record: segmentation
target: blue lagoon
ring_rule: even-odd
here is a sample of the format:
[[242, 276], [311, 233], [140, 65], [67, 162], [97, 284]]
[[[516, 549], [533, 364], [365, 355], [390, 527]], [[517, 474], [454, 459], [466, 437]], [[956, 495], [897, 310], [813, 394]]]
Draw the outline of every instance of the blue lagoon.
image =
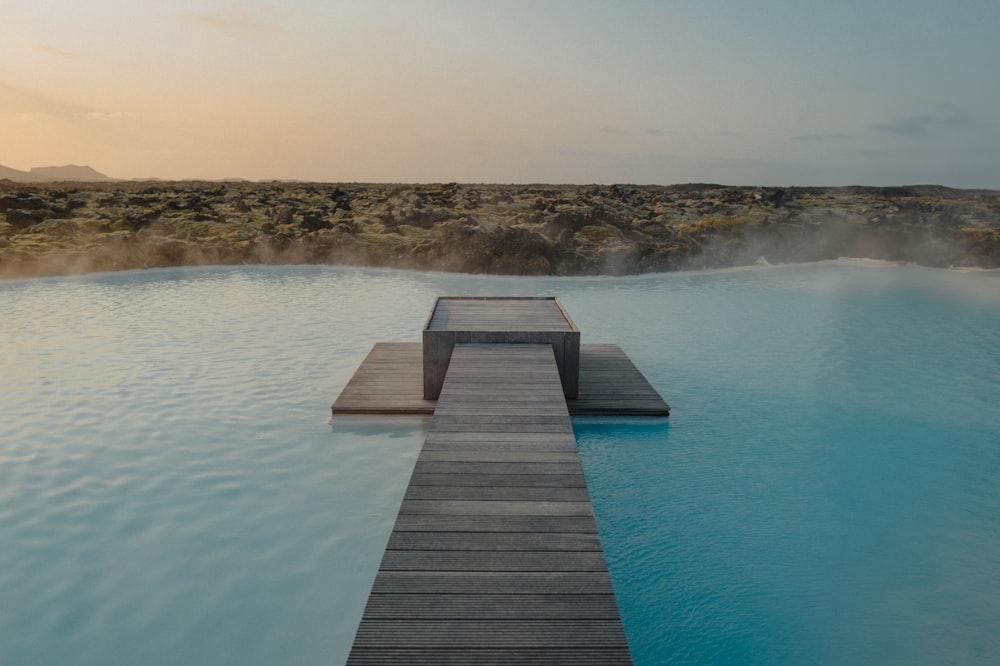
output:
[[341, 663], [345, 660], [425, 427], [420, 419], [328, 419], [329, 406], [375, 341], [417, 341], [427, 312], [437, 295], [557, 295], [585, 335], [584, 343], [613, 342], [622, 347], [674, 409], [669, 420], [577, 419], [574, 424], [628, 638], [636, 663], [996, 663], [1000, 656], [1000, 367], [1000, 274], [951, 272], [913, 267], [835, 262], [621, 278], [511, 278], [320, 267], [195, 268], [0, 282], [0, 652], [2, 664]]

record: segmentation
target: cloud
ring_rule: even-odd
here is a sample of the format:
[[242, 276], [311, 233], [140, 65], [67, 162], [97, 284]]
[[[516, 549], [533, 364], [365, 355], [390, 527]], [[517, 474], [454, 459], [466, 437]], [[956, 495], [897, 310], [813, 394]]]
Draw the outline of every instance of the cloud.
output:
[[740, 132], [731, 131], [725, 130], [727, 131], [721, 131], [717, 134], [722, 137], [736, 137], [741, 136]]
[[835, 133], [817, 134], [799, 135], [791, 137], [791, 141], [796, 142], [816, 142], [828, 140], [842, 140], [851, 139], [852, 136], [844, 133], [834, 132]]
[[24, 112], [19, 112], [16, 116], [18, 120], [26, 122], [41, 121], [57, 117], [52, 114], [41, 111], [26, 111]]
[[871, 130], [906, 137], [924, 137], [936, 134], [940, 131], [974, 126], [978, 123], [970, 114], [961, 110], [956, 110], [946, 114], [906, 116], [897, 118], [887, 123], [879, 123], [870, 125]]
[[76, 57], [73, 53], [46, 44], [38, 43], [33, 43], [28, 46], [35, 51], [47, 55], [67, 59], [72, 59]]
[[22, 119], [46, 117], [57, 117], [62, 118], [78, 116], [94, 110], [48, 97], [48, 96], [18, 87], [0, 83], [0, 107], [4, 106], [15, 111]]
[[0, 15], [0, 27], [11, 26], [18, 27], [23, 26], [28, 24], [28, 21], [20, 17], [12, 15]]
[[218, 11], [184, 11], [177, 15], [177, 19], [192, 24], [223, 32], [250, 34], [280, 34], [284, 32], [281, 27], [260, 19], [245, 7], [237, 4]]
[[120, 111], [101, 111], [93, 110], [83, 114], [83, 117], [91, 120], [102, 121], [111, 121], [124, 119], [128, 118], [128, 115]]
[[93, 120], [113, 120], [127, 117], [124, 113], [82, 105], [57, 99], [31, 90], [0, 83], [0, 110], [8, 108], [21, 120], [59, 119], [64, 120], [86, 119]]
[[620, 136], [626, 136], [640, 133], [651, 136], [677, 135], [681, 133], [671, 130], [666, 130], [658, 128], [648, 128], [641, 130], [635, 130], [614, 126], [601, 126], [599, 131], [605, 134]]

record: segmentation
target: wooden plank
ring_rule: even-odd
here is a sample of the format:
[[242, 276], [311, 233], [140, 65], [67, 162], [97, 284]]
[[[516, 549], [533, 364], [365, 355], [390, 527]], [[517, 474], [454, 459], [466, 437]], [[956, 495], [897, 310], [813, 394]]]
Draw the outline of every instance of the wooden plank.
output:
[[394, 531], [391, 536], [387, 546], [387, 550], [452, 550], [523, 551], [601, 551], [601, 545], [597, 535], [592, 533], [527, 532], [507, 533], [418, 532]]
[[552, 433], [561, 432], [565, 429], [562, 423], [520, 423], [516, 422], [504, 423], [488, 423], [478, 424], [472, 423], [445, 423], [437, 428], [442, 432], [461, 432], [494, 434], [499, 433]]
[[572, 474], [522, 474], [500, 473], [466, 473], [437, 474], [429, 473], [414, 473], [410, 481], [411, 486], [427, 485], [444, 486], [452, 485], [459, 486], [532, 487], [586, 487], [585, 478], [582, 473]]
[[591, 504], [587, 502], [523, 501], [488, 500], [484, 501], [449, 500], [404, 500], [401, 505], [400, 514], [432, 514], [489, 516], [494, 515], [510, 515], [587, 516], [592, 514]]
[[466, 443], [443, 441], [426, 441], [424, 445], [424, 452], [430, 452], [439, 451], [444, 452], [457, 450], [467, 452], [515, 452], [519, 451], [540, 453], [549, 452], [576, 452], [576, 444], [570, 440], [547, 442], [530, 441], [516, 442], [503, 441], [499, 442], [470, 442]]
[[374, 650], [358, 649], [352, 652], [348, 662], [348, 666], [397, 666], [404, 664], [415, 666], [624, 666], [632, 663], [626, 647], [596, 649], [588, 647], [578, 648], [574, 647], [557, 650], [520, 648], [489, 648], [485, 649], [465, 648], [459, 650], [410, 648], [402, 649], [382, 648]]
[[371, 594], [395, 593], [400, 594], [433, 594], [437, 593], [485, 595], [502, 594], [613, 594], [610, 579], [606, 572], [454, 572], [429, 571], [395, 571], [377, 573]]
[[500, 516], [404, 514], [398, 516], [393, 528], [394, 532], [417, 531], [461, 532], [480, 533], [484, 532], [507, 533], [540, 532], [568, 534], [572, 533], [597, 534], [596, 523], [593, 516], [518, 516], [504, 515]]
[[519, 462], [467, 462], [448, 460], [428, 460], [418, 457], [414, 471], [418, 474], [583, 474], [583, 467], [578, 459], [568, 462], [541, 462], [537, 461]]
[[477, 415], [486, 416], [507, 414], [512, 409], [517, 409], [522, 415], [549, 416], [555, 413], [549, 408], [536, 406], [537, 400], [528, 399], [524, 400], [506, 400], [502, 404], [485, 406], [476, 404], [471, 401], [460, 402], [452, 401], [446, 406], [436, 408], [435, 413], [441, 416], [458, 416]]
[[349, 658], [349, 664], [446, 664], [450, 663], [631, 664], [596, 526], [552, 347], [540, 345], [460, 345], [455, 346], [437, 407], [387, 545]]
[[[554, 432], [564, 432], [567, 427], [571, 425], [569, 417], [565, 412], [561, 415], [545, 414], [540, 415], [532, 414], [521, 414], [511, 415], [509, 411], [505, 414], [477, 414], [470, 412], [459, 415], [439, 414], [435, 412], [435, 429], [443, 431], [455, 430], [449, 426], [459, 426], [458, 431], [467, 432], [472, 428], [494, 425], [504, 426], [511, 425], [524, 425], [555, 426]], [[520, 408], [515, 407], [514, 410], [520, 412]]]
[[380, 571], [424, 571], [429, 569], [444, 570], [496, 572], [500, 571], [519, 572], [563, 572], [598, 572], [606, 569], [602, 551], [477, 551], [459, 550], [455, 551], [435, 550], [422, 551], [416, 550], [386, 550], [380, 565]]
[[383, 648], [389, 645], [404, 647], [478, 648], [569, 648], [622, 646], [626, 642], [619, 619], [550, 619], [534, 618], [525, 620], [496, 618], [480, 619], [370, 619], [362, 621], [354, 644], [360, 648]]
[[426, 441], [431, 443], [440, 442], [455, 442], [466, 443], [487, 442], [491, 443], [508, 442], [518, 443], [571, 442], [575, 445], [575, 439], [573, 435], [564, 433], [539, 433], [529, 436], [521, 434], [498, 433], [490, 434], [468, 433], [447, 433], [435, 431], [428, 432]]
[[419, 456], [415, 466], [415, 473], [426, 474], [502, 474], [525, 475], [531, 474], [538, 475], [552, 474], [556, 475], [579, 474], [584, 473], [580, 461], [547, 463], [533, 462], [462, 462], [423, 460]]
[[425, 619], [450, 618], [487, 619], [492, 617], [514, 619], [552, 618], [573, 619], [613, 619], [618, 617], [618, 609], [614, 596], [610, 594], [491, 594], [484, 605], [479, 595], [447, 594], [379, 594], [372, 596], [372, 602], [365, 608], [365, 617], [383, 619], [410, 619], [417, 617]]
[[446, 450], [432, 449], [423, 451], [421, 455], [421, 460], [426, 461], [477, 462], [527, 462], [550, 463], [575, 463], [579, 461], [578, 454], [574, 451], [535, 451], [530, 449], [518, 450], [468, 450], [452, 449]]
[[541, 487], [499, 486], [412, 485], [407, 488], [404, 499], [490, 500], [515, 500], [519, 501], [538, 500], [569, 501], [589, 501], [587, 490], [584, 486], [566, 488], [549, 486]]

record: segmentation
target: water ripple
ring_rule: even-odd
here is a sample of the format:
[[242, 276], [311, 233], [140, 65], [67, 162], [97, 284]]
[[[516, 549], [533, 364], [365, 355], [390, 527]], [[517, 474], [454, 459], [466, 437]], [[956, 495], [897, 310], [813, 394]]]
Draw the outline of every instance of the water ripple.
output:
[[0, 284], [0, 599], [0, 664], [343, 663], [422, 437], [422, 422], [327, 422], [329, 405], [374, 341], [416, 341], [433, 298], [441, 294], [558, 294], [590, 342], [617, 342], [675, 408], [669, 422], [579, 421], [575, 423], [603, 540], [636, 663], [893, 663], [994, 662], [1000, 657], [997, 570], [1000, 565], [1000, 415], [1000, 296], [995, 275], [832, 264], [626, 278], [526, 279], [313, 267], [177, 269]]

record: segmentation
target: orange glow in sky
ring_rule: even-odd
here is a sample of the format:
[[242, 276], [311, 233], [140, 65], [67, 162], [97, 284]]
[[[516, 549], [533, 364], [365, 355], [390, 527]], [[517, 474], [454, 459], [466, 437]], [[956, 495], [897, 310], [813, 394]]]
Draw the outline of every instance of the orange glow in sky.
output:
[[992, 84], [1000, 49], [991, 27], [1000, 24], [1000, 4], [969, 1], [888, 0], [880, 3], [771, 0], [760, 2], [571, 2], [399, 1], [341, 2], [294, 0], [283, 2], [72, 0], [7, 0], [0, 8], [0, 165], [16, 168], [85, 163], [113, 177], [295, 179], [319, 181], [661, 183], [704, 181], [746, 185], [935, 184], [1000, 188], [1000, 124], [995, 121], [1000, 89]]

